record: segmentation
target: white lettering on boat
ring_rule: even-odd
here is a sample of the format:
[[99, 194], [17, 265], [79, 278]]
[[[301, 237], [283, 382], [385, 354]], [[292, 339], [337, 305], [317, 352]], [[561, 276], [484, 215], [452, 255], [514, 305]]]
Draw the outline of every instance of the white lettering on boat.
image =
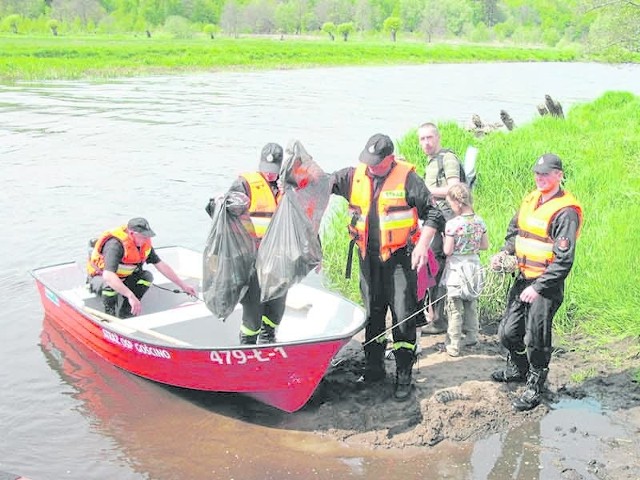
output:
[[275, 357], [282, 358], [289, 358], [284, 348], [280, 347], [276, 347], [271, 349], [271, 348], [233, 350], [213, 351], [210, 352], [210, 361], [222, 365], [243, 365], [252, 362], [268, 362]]
[[138, 352], [143, 354], [162, 358], [171, 359], [171, 354], [167, 350], [160, 348], [149, 346], [145, 344], [134, 343], [135, 348]]
[[133, 350], [133, 342], [114, 333], [108, 330], [102, 329], [103, 335], [105, 339], [112, 343], [123, 347], [129, 350]]
[[142, 354], [160, 358], [171, 359], [171, 353], [164, 349], [143, 344], [132, 341], [106, 329], [102, 329], [103, 337], [108, 341], [114, 344], [122, 347], [128, 350], [134, 350]]

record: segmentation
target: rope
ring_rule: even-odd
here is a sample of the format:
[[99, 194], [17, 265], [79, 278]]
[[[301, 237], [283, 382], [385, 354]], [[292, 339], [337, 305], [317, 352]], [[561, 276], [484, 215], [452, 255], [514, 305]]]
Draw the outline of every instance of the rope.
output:
[[204, 300], [198, 296], [195, 296], [191, 295], [184, 291], [179, 289], [173, 289], [160, 286], [154, 283], [152, 285], [156, 288], [169, 292], [173, 293], [178, 294], [182, 293], [187, 295], [191, 298], [194, 298], [200, 301], [204, 302]]
[[396, 323], [368, 341], [363, 344], [363, 347], [371, 343], [384, 336], [395, 328], [401, 325], [412, 318], [431, 306], [446, 298], [446, 293], [444, 295], [422, 307], [421, 307], [416, 311], [405, 318], [401, 321]]

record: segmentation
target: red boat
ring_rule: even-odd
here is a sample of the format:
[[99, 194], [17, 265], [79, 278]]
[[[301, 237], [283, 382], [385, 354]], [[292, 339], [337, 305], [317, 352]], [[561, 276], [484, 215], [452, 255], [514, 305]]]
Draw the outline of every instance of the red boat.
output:
[[[100, 299], [86, 290], [84, 265], [66, 263], [37, 269], [31, 272], [36, 281], [46, 315], [56, 327], [66, 331], [77, 341], [88, 347], [108, 362], [129, 372], [160, 383], [191, 389], [218, 392], [234, 392], [246, 394], [262, 402], [287, 412], [294, 412], [305, 405], [316, 389], [338, 351], [358, 332], [364, 328], [366, 318], [363, 309], [343, 298], [313, 285], [295, 284], [288, 293], [285, 315], [276, 332], [276, 344], [253, 346], [239, 345], [238, 336], [241, 319], [241, 307], [237, 308], [224, 322], [214, 317], [203, 302], [172, 291], [174, 285], [150, 265], [156, 287], [149, 290], [142, 300], [142, 314], [128, 319], [119, 319], [103, 313]], [[157, 248], [160, 256], [186, 281], [195, 286], [200, 285], [202, 277], [202, 253], [179, 247]]]

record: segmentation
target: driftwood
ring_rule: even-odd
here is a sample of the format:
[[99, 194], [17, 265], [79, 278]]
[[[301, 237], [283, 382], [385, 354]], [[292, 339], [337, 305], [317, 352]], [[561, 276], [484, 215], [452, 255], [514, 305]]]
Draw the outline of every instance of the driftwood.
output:
[[473, 132], [476, 137], [480, 137], [499, 129], [504, 126], [502, 122], [492, 123], [486, 123], [482, 121], [479, 115], [473, 114], [470, 122], [465, 127], [467, 131]]
[[501, 110], [500, 113], [500, 117], [503, 123], [508, 130], [511, 131], [515, 128], [515, 124], [514, 121], [510, 115], [505, 110]]
[[564, 115], [562, 107], [560, 103], [552, 98], [550, 95], [546, 94], [545, 97], [545, 103], [537, 106], [538, 113], [542, 116], [549, 115], [559, 118], [564, 118]]
[[[494, 131], [499, 130], [504, 127], [511, 132], [516, 126], [514, 120], [506, 110], [500, 110], [500, 118], [501, 122], [491, 123], [484, 123], [478, 114], [473, 114], [470, 120], [465, 127], [466, 130], [473, 132], [476, 137], [480, 137]], [[545, 103], [537, 105], [538, 112], [541, 116], [550, 115], [559, 118], [564, 118], [563, 110], [560, 103], [547, 94], [545, 97]]]

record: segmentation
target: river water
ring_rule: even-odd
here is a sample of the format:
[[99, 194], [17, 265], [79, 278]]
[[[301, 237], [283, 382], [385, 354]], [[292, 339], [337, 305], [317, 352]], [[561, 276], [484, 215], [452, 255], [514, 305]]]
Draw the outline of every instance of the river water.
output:
[[[239, 172], [255, 168], [262, 144], [299, 139], [327, 172], [353, 164], [370, 134], [381, 132], [398, 139], [422, 122], [451, 120], [465, 124], [475, 112], [488, 122], [498, 121], [499, 110], [506, 109], [519, 125], [537, 117], [536, 107], [548, 93], [561, 102], [566, 113], [575, 103], [591, 101], [610, 89], [640, 93], [640, 65], [615, 66], [590, 64], [515, 64], [439, 65], [213, 73], [111, 80], [107, 82], [69, 81], [0, 85], [0, 164], [4, 190], [0, 198], [0, 219], [5, 233], [0, 236], [0, 284], [3, 302], [0, 382], [4, 386], [0, 402], [0, 469], [39, 479], [172, 479], [357, 478], [382, 479], [394, 474], [410, 478], [442, 478], [438, 465], [446, 461], [462, 466], [447, 478], [489, 478], [492, 465], [474, 460], [479, 454], [499, 451], [502, 440], [498, 436], [469, 448], [426, 451], [420, 462], [410, 464], [401, 456], [356, 452], [304, 432], [287, 430], [287, 416], [248, 400], [216, 395], [201, 396], [164, 388], [119, 371], [47, 328], [34, 283], [27, 271], [35, 267], [85, 258], [88, 238], [133, 216], [146, 216], [157, 233], [155, 245], [178, 244], [202, 250], [210, 222], [203, 208], [210, 196], [227, 188]], [[534, 424], [538, 437], [549, 427]]]

